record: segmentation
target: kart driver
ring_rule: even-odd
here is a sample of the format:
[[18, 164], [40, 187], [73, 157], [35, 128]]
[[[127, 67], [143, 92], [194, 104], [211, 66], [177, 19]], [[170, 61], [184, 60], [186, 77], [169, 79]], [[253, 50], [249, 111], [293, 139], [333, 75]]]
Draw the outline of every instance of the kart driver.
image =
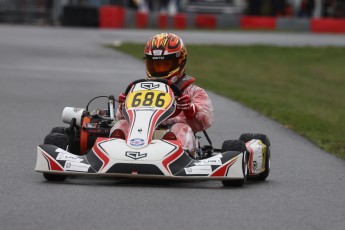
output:
[[[213, 122], [213, 106], [205, 90], [193, 84], [196, 79], [185, 74], [185, 67], [187, 59], [187, 51], [184, 42], [177, 35], [169, 33], [161, 33], [150, 38], [146, 44], [144, 51], [146, 63], [146, 72], [148, 79], [168, 79], [177, 85], [183, 93], [177, 100], [177, 109], [183, 111], [176, 116], [168, 119], [162, 124], [170, 126], [170, 131], [175, 135], [177, 139], [181, 141], [182, 146], [187, 149], [193, 154], [196, 143], [194, 133], [205, 130], [211, 126]], [[116, 114], [118, 121], [111, 130], [110, 137], [117, 137], [122, 130], [127, 136], [128, 132], [128, 124], [121, 112], [127, 95], [121, 93], [118, 99], [120, 105]]]

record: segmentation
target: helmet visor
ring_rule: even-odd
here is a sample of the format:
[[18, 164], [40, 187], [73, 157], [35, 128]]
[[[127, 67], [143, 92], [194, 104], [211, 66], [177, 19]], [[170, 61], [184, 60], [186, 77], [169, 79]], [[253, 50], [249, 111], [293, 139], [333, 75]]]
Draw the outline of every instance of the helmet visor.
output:
[[179, 65], [178, 63], [178, 59], [176, 58], [169, 58], [171, 59], [158, 60], [146, 59], [146, 66], [147, 70], [153, 78], [154, 77], [160, 77], [162, 78], [169, 77], [169, 74], [173, 71], [177, 69]]

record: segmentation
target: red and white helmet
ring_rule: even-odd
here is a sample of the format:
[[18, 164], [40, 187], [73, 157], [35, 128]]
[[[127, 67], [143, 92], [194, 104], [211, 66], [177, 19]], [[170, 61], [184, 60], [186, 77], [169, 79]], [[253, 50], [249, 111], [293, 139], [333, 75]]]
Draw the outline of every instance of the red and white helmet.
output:
[[150, 78], [160, 78], [171, 79], [175, 77], [176, 79], [183, 76], [187, 59], [187, 51], [184, 43], [181, 38], [174, 34], [170, 33], [160, 33], [150, 38], [146, 44], [144, 51], [145, 54], [147, 75]]

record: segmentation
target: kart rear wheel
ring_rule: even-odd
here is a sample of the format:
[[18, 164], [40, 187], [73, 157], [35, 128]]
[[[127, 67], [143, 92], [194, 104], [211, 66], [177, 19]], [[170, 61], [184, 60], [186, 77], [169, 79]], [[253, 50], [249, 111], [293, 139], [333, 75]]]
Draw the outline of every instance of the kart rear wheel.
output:
[[221, 152], [230, 151], [238, 151], [243, 153], [242, 164], [244, 178], [243, 179], [229, 180], [222, 180], [222, 182], [223, 186], [230, 187], [241, 187], [243, 186], [245, 181], [248, 174], [248, 158], [247, 154], [246, 147], [243, 141], [239, 140], [226, 140], [228, 141], [224, 141], [222, 147]]
[[68, 136], [64, 134], [58, 133], [51, 133], [47, 135], [44, 140], [44, 144], [50, 144], [58, 147], [62, 149], [66, 150], [68, 145]]
[[248, 180], [257, 181], [265, 181], [268, 176], [270, 172], [270, 142], [268, 138], [265, 134], [257, 133], [245, 133], [240, 136], [240, 140], [244, 141], [245, 143], [253, 139], [258, 139], [262, 141], [266, 146], [266, 151], [265, 166], [265, 170], [257, 176], [249, 177], [248, 176]]
[[[60, 133], [51, 133], [47, 135], [44, 140], [44, 144], [50, 144], [60, 148], [66, 150], [68, 145], [68, 136]], [[49, 181], [64, 181], [67, 177], [68, 176], [62, 175], [46, 173], [43, 173], [44, 178]]]
[[[67, 144], [68, 148], [68, 152], [70, 152], [77, 155], [80, 155], [80, 144], [79, 139], [75, 137], [75, 131], [73, 128], [72, 130], [68, 127], [54, 127], [50, 132], [50, 134], [62, 134], [66, 136], [68, 140]], [[56, 136], [53, 135], [53, 137], [49, 137], [49, 139], [56, 139]], [[51, 144], [55, 145], [53, 140], [53, 142], [49, 144]], [[48, 134], [46, 138], [49, 136]], [[62, 148], [61, 146], [60, 148]], [[64, 149], [66, 149], [65, 147]]]
[[50, 131], [51, 134], [54, 133], [66, 134], [66, 127], [56, 127], [52, 128], [51, 133]]

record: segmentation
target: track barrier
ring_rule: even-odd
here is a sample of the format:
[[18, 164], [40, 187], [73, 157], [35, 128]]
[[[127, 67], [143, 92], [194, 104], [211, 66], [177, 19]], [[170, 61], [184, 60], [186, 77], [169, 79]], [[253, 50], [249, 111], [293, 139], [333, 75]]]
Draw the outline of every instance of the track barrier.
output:
[[345, 33], [345, 19], [312, 19], [311, 22], [311, 32], [322, 33]]
[[148, 14], [143, 12], [137, 12], [135, 16], [136, 28], [147, 28], [148, 24]]
[[102, 6], [99, 10], [99, 23], [100, 28], [124, 28], [125, 26], [125, 9], [121, 7], [106, 6]]
[[81, 6], [83, 7], [78, 6], [68, 5], [63, 8], [63, 15], [61, 19], [61, 22], [63, 26], [67, 26], [86, 27], [99, 27], [99, 10], [97, 7]]
[[176, 14], [174, 17], [174, 23], [173, 25], [174, 29], [180, 29], [182, 30], [187, 28], [187, 18], [185, 14]]
[[258, 29], [275, 30], [276, 28], [276, 18], [274, 17], [260, 17], [246, 16], [242, 16], [241, 19], [241, 28], [244, 29]]
[[304, 31], [314, 33], [336, 33], [345, 34], [345, 19], [322, 18], [317, 19], [286, 17], [262, 17], [225, 14], [216, 15], [210, 14], [177, 13], [176, 15], [172, 15], [160, 13], [155, 13], [139, 12], [118, 6], [103, 6], [98, 9], [97, 8], [68, 6], [64, 8], [64, 13], [62, 19], [62, 26], [74, 26], [97, 27], [105, 29], [128, 28], [138, 28], [176, 29], [181, 30], [197, 28], [208, 29], [232, 29], [255, 30]]
[[198, 28], [215, 29], [217, 24], [217, 20], [215, 15], [200, 14], [195, 16], [195, 27]]
[[164, 29], [168, 28], [168, 15], [166, 14], [159, 14], [158, 17], [158, 28], [160, 29]]

